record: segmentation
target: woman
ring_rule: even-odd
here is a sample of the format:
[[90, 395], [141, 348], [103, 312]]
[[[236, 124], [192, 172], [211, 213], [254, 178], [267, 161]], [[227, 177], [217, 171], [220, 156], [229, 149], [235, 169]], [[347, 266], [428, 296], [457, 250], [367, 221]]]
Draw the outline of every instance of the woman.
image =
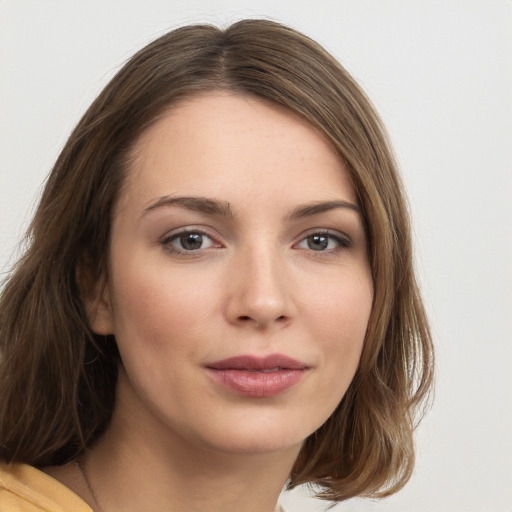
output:
[[401, 185], [382, 127], [368, 100], [344, 69], [316, 43], [289, 28], [267, 21], [246, 19], [222, 30], [209, 26], [191, 26], [172, 31], [135, 54], [97, 98], [70, 137], [51, 174], [30, 229], [28, 249], [5, 284], [0, 304], [0, 404], [0, 510], [79, 510], [101, 512], [124, 510], [191, 510], [272, 512], [282, 488], [310, 482], [320, 485], [319, 497], [339, 501], [355, 496], [386, 496], [404, 486], [413, 467], [412, 432], [418, 408], [428, 393], [432, 378], [432, 351], [427, 322], [413, 273], [408, 218]]

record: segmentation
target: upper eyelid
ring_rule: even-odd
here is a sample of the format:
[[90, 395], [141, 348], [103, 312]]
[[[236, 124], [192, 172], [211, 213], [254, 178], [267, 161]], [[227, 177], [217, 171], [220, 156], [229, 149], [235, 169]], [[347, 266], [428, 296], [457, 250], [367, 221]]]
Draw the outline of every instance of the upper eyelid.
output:
[[[184, 235], [193, 233], [197, 233], [209, 239], [212, 243], [217, 248], [224, 245], [219, 239], [207, 231], [203, 229], [194, 228], [190, 229], [184, 228], [180, 228], [168, 232], [163, 236], [158, 239], [158, 245], [168, 248], [173, 247], [174, 252], [180, 252], [179, 248], [174, 248], [172, 245], [173, 242], [179, 238]], [[191, 253], [194, 252], [198, 253], [202, 250], [210, 249], [209, 247], [202, 249], [198, 249], [195, 251], [186, 251]]]
[[[215, 237], [216, 235], [212, 233], [213, 229], [208, 226], [204, 227], [203, 226], [199, 227], [199, 226], [192, 225], [190, 226], [184, 226], [173, 229], [167, 232], [161, 238], [165, 238], [183, 233], [192, 233], [196, 232], [208, 235], [208, 236]], [[344, 237], [348, 239], [351, 237], [346, 233], [337, 229], [329, 228], [313, 227], [315, 228], [309, 228], [296, 236], [296, 239], [304, 238], [313, 234], [325, 234]]]
[[198, 233], [207, 236], [213, 240], [217, 240], [218, 237], [214, 234], [207, 228], [201, 227], [189, 226], [191, 227], [182, 227], [171, 230], [166, 232], [160, 239], [163, 241], [173, 238], [175, 238], [183, 234], [192, 233]]
[[348, 234], [346, 232], [335, 229], [327, 228], [312, 228], [307, 230], [302, 233], [297, 237], [297, 241], [300, 241], [308, 237], [316, 234], [329, 235], [335, 237], [344, 239], [349, 242], [352, 242], [352, 237]]

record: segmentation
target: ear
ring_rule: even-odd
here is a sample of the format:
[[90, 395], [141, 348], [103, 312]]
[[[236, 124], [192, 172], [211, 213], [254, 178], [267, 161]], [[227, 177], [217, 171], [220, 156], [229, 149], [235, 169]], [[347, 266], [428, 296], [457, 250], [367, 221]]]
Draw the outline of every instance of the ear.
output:
[[77, 282], [79, 286], [80, 292], [85, 308], [91, 330], [96, 334], [105, 335], [114, 334], [114, 328], [113, 315], [108, 280], [104, 274], [100, 276], [93, 276], [90, 267], [78, 266], [76, 274]]

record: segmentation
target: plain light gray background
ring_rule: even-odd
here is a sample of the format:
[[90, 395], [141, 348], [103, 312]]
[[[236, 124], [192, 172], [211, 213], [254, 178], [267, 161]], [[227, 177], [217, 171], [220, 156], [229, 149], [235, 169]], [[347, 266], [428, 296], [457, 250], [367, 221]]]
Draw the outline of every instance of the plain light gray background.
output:
[[[436, 403], [417, 433], [418, 462], [413, 478], [402, 492], [384, 501], [353, 500], [336, 507], [335, 511], [452, 512], [512, 512], [512, 57], [512, 0], [333, 0], [329, 1], [269, 0], [139, 0], [38, 1], [0, 0], [0, 270], [5, 272], [33, 210], [43, 180], [75, 123], [108, 79], [135, 50], [172, 27], [198, 21], [226, 24], [244, 17], [268, 17], [287, 23], [320, 41], [353, 74], [373, 100], [388, 127], [409, 193], [415, 228], [416, 255], [436, 341], [438, 360]], [[326, 503], [309, 500], [298, 492], [282, 497], [291, 512], [325, 510]]]

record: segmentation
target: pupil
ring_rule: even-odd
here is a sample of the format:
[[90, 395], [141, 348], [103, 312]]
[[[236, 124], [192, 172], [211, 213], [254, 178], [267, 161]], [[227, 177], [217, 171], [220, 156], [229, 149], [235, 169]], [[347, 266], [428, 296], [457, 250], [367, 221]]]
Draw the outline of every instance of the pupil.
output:
[[308, 238], [308, 247], [313, 250], [319, 251], [320, 250], [326, 249], [328, 245], [328, 237], [324, 235], [313, 235]]
[[202, 235], [197, 233], [188, 233], [180, 237], [180, 241], [184, 249], [189, 250], [195, 250], [200, 248], [202, 244]]

